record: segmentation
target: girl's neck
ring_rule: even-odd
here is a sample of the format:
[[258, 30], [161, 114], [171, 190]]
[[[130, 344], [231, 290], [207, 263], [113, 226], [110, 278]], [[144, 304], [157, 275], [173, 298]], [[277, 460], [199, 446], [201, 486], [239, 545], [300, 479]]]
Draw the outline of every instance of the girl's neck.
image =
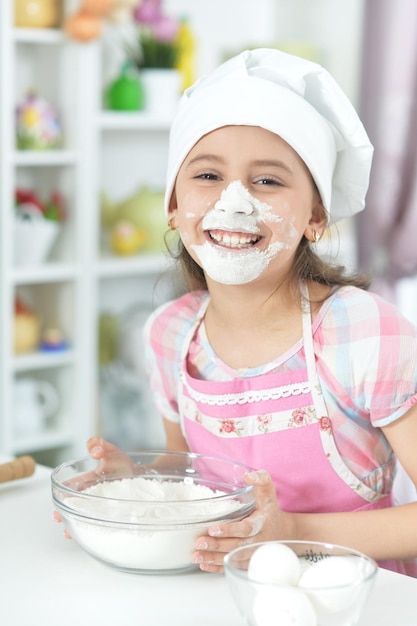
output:
[[235, 369], [256, 367], [274, 360], [289, 349], [302, 337], [301, 298], [298, 286], [296, 288], [284, 284], [269, 293], [255, 285], [233, 288], [217, 285], [210, 289], [210, 299], [205, 318], [206, 333], [214, 351], [227, 365]]
[[278, 318], [285, 317], [301, 310], [301, 299], [299, 285], [286, 281], [281, 284], [266, 287], [256, 283], [245, 285], [236, 286], [222, 285], [218, 283], [209, 284], [210, 303], [209, 307], [211, 315], [220, 322], [237, 323], [240, 327], [246, 323], [250, 324], [252, 328], [260, 323], [265, 327], [270, 319], [275, 324]]

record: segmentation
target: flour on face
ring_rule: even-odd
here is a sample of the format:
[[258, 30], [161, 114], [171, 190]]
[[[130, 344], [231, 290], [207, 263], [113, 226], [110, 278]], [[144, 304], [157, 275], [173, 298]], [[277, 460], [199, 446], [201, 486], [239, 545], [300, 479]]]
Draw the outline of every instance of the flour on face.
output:
[[282, 241], [273, 243], [265, 250], [256, 249], [255, 245], [260, 239], [260, 234], [259, 222], [280, 222], [284, 220], [274, 213], [271, 206], [253, 197], [240, 181], [232, 181], [223, 191], [219, 200], [209, 212], [203, 218], [202, 226], [205, 231], [210, 231], [210, 237], [213, 242], [207, 241], [202, 245], [191, 246], [199, 258], [202, 267], [209, 277], [217, 282], [234, 285], [245, 284], [254, 280], [261, 275], [275, 256], [283, 249], [288, 248], [288, 244]]

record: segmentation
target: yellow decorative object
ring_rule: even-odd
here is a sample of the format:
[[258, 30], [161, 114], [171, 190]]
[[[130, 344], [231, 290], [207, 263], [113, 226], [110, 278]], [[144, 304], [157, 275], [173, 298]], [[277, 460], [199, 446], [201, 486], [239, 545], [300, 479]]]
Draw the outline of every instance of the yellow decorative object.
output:
[[59, 26], [61, 19], [61, 0], [14, 0], [14, 22], [16, 27], [27, 28], [55, 28]]
[[146, 240], [146, 233], [144, 230], [137, 228], [132, 222], [122, 221], [124, 222], [119, 222], [113, 227], [111, 235], [111, 246], [113, 251], [117, 254], [125, 256], [135, 255], [143, 246]]
[[187, 18], [182, 18], [177, 36], [177, 40], [179, 51], [177, 62], [175, 67], [181, 72], [183, 81], [182, 84], [182, 89], [185, 90], [195, 82], [196, 76], [195, 62], [196, 50], [196, 43], [194, 35], [191, 29]]
[[15, 354], [21, 354], [34, 351], [38, 347], [40, 338], [40, 325], [38, 317], [33, 314], [27, 314], [23, 313], [15, 316], [14, 325], [14, 350]]
[[15, 299], [14, 316], [14, 323], [13, 346], [15, 354], [21, 354], [33, 351], [38, 347], [40, 338], [40, 322], [38, 317], [35, 312], [18, 297]]

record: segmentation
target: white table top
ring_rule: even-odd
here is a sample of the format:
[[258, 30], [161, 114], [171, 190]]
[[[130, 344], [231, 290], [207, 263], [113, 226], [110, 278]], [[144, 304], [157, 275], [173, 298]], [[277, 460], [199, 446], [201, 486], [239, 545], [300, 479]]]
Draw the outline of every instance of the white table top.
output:
[[[101, 564], [86, 554], [72, 541], [64, 539], [62, 527], [54, 521], [49, 479], [50, 470], [38, 466], [35, 475], [29, 478], [0, 485], [0, 625], [6, 626], [72, 626], [76, 624], [102, 626], [243, 626], [243, 621], [234, 605], [224, 576], [198, 572], [167, 576], [147, 576], [122, 573]], [[376, 585], [358, 626], [417, 626], [417, 580], [379, 569]]]

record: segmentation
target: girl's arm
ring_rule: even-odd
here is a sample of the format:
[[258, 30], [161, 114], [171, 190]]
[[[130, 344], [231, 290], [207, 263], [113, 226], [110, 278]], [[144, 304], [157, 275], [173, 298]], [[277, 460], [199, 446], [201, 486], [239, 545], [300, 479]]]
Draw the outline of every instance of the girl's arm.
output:
[[189, 448], [187, 443], [182, 433], [180, 425], [165, 418], [163, 419], [166, 436], [166, 446], [167, 450], [176, 451], [184, 451], [188, 452]]
[[[417, 502], [384, 509], [342, 513], [288, 513], [281, 510], [276, 500], [275, 488], [268, 474], [262, 470], [251, 474], [247, 478], [247, 482], [255, 485], [257, 494], [257, 507], [253, 514], [244, 521], [228, 525], [221, 525], [210, 527], [208, 536], [197, 539], [194, 561], [205, 571], [218, 572], [223, 570], [223, 558], [225, 554], [243, 543], [284, 539], [321, 541], [343, 545], [360, 550], [377, 560], [406, 559], [417, 558]], [[417, 405], [414, 405], [403, 417], [383, 430], [399, 460], [417, 488]]]

